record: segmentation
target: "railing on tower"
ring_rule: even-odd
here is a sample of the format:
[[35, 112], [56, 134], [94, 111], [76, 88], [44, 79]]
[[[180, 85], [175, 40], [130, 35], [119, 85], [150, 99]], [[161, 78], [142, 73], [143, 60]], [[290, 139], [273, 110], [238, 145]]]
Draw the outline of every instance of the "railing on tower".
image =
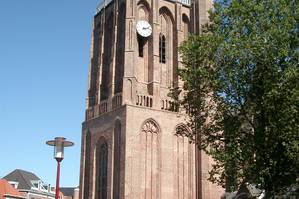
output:
[[94, 106], [90, 107], [87, 109], [86, 110], [86, 120], [89, 120], [97, 117], [105, 113], [116, 109], [122, 106], [122, 93], [118, 93], [113, 96], [112, 101], [112, 107], [109, 106], [110, 103], [111, 105], [111, 102], [109, 102], [109, 99], [105, 100], [103, 100], [98, 104]]
[[136, 99], [136, 105], [146, 107], [152, 108], [153, 106], [153, 100], [152, 96], [144, 95], [137, 94]]
[[163, 110], [175, 112], [179, 112], [179, 106], [176, 102], [171, 99], [167, 98], [168, 99], [161, 99], [161, 110]]
[[171, 1], [183, 3], [181, 4], [189, 6], [191, 5], [191, 0], [172, 0]]
[[[100, 11], [112, 2], [114, 0], [101, 0], [101, 1], [98, 6], [96, 10], [96, 13], [100, 12]], [[169, 0], [175, 2], [179, 2], [183, 4], [184, 5], [190, 6], [191, 4], [191, 0]]]
[[112, 108], [113, 110], [117, 108], [122, 106], [122, 93], [118, 93], [114, 95], [112, 99]]
[[181, 2], [182, 4], [190, 6], [191, 4], [191, 0], [181, 0]]

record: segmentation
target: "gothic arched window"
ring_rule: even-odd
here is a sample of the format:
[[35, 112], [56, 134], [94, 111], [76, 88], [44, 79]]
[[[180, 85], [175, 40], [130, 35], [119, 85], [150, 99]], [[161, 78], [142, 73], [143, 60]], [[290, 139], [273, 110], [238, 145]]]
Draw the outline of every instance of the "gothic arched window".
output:
[[87, 131], [85, 139], [85, 161], [84, 178], [84, 198], [89, 198], [89, 189], [90, 173], [90, 149], [91, 135], [90, 131]]
[[117, 120], [115, 124], [114, 133], [114, 159], [113, 178], [113, 199], [120, 199], [120, 169], [121, 151], [121, 124], [119, 120]]
[[141, 147], [139, 159], [141, 168], [139, 175], [140, 181], [140, 190], [147, 196], [152, 196], [152, 199], [161, 198], [160, 193], [160, 189], [161, 185], [160, 180], [160, 170], [161, 166], [160, 157], [161, 157], [160, 150], [160, 133], [161, 135], [160, 129], [157, 123], [152, 119], [147, 119], [143, 124], [141, 128], [140, 139], [140, 147]]
[[115, 88], [114, 92], [115, 94], [120, 92], [122, 91], [123, 81], [122, 81], [124, 73], [124, 68], [125, 48], [125, 33], [124, 35], [125, 29], [125, 23], [123, 19], [127, 18], [126, 17], [126, 6], [124, 2], [119, 6], [118, 17], [118, 22], [117, 29], [118, 27], [117, 34], [117, 40], [116, 59], [114, 82], [115, 82]]
[[174, 185], [176, 190], [184, 190], [187, 192], [185, 193], [190, 193], [189, 197], [193, 199], [193, 191], [192, 186], [194, 183], [193, 179], [194, 171], [194, 145], [190, 143], [190, 141], [188, 137], [185, 136], [190, 135], [190, 132], [187, 126], [183, 124], [181, 124], [176, 127], [175, 131], [174, 148], [175, 153], [174, 154], [174, 161], [175, 159], [174, 166], [175, 170], [176, 170], [174, 178], [179, 180], [176, 181]]
[[164, 6], [159, 9], [159, 19], [158, 17], [160, 35], [159, 38], [159, 62], [162, 63], [160, 67], [160, 85], [163, 87], [173, 87], [177, 81], [177, 70], [178, 66], [177, 61], [177, 50], [176, 46], [178, 46], [177, 41], [177, 28], [175, 24], [174, 15], [166, 6]]
[[111, 78], [110, 74], [111, 70], [112, 50], [114, 34], [114, 13], [112, 12], [106, 17], [105, 22], [105, 24], [107, 24], [104, 29], [104, 46], [103, 63], [101, 75], [102, 77], [100, 89], [100, 101], [108, 99], [109, 91], [109, 86], [111, 82]]
[[189, 26], [190, 21], [187, 15], [185, 14], [182, 15], [183, 27], [183, 31], [184, 39], [187, 39], [188, 37], [189, 32], [190, 34], [190, 24]]
[[107, 181], [108, 163], [108, 147], [106, 142], [105, 142], [101, 144], [98, 153], [99, 154], [98, 157], [99, 158], [98, 165], [98, 173], [97, 194], [97, 199], [107, 199]]
[[166, 63], [166, 39], [164, 35], [162, 34], [160, 34], [159, 37], [159, 62], [162, 63]]
[[139, 57], [144, 57], [144, 43], [145, 43], [143, 38], [140, 36], [139, 35], [137, 39], [138, 41], [138, 53]]

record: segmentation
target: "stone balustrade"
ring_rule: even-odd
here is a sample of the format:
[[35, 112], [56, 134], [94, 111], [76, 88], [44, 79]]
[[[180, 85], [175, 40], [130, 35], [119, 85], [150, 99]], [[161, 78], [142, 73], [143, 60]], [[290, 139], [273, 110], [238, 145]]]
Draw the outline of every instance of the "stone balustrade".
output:
[[[98, 6], [97, 7], [96, 11], [97, 13], [99, 12], [113, 1], [114, 0], [102, 0]], [[175, 2], [179, 2], [183, 4], [184, 5], [190, 6], [191, 4], [191, 0], [169, 0]]]
[[[100, 102], [100, 104], [94, 106], [87, 109], [86, 112], [86, 120], [88, 120], [97, 117], [102, 114], [107, 112], [110, 111], [111, 108], [109, 108], [108, 103], [109, 105], [108, 100], [104, 100]], [[122, 93], [117, 93], [119, 94], [114, 95], [112, 99], [112, 110], [113, 110], [121, 106], [122, 104]]]
[[100, 102], [99, 109], [99, 115], [107, 112], [108, 110], [108, 100], [104, 100]]
[[191, 4], [191, 0], [169, 0], [175, 2], [179, 2], [183, 4], [184, 5], [190, 6]]
[[179, 107], [178, 104], [171, 100], [167, 99], [162, 99], [161, 102], [161, 110], [165, 110], [170, 111], [177, 112], [179, 111]]
[[181, 0], [181, 2], [182, 4], [190, 6], [191, 4], [191, 0]]
[[86, 119], [84, 120], [88, 120], [94, 117], [94, 113], [93, 108], [90, 108], [86, 109], [85, 113], [85, 117]]
[[113, 110], [121, 106], [122, 104], [122, 95], [123, 94], [120, 93], [116, 94], [113, 96], [112, 103], [112, 108]]
[[97, 117], [102, 114], [107, 112], [108, 110], [108, 101], [106, 100], [104, 101], [100, 101], [102, 102], [98, 105], [96, 105], [87, 109], [86, 112], [86, 120], [89, 120], [93, 118]]
[[[87, 109], [86, 112], [86, 119], [88, 120], [97, 117], [102, 114], [108, 112], [111, 108], [108, 107], [108, 100], [105, 100], [100, 102], [100, 104], [94, 106]], [[144, 107], [153, 108], [153, 97], [148, 95], [137, 94], [136, 99], [136, 105]], [[161, 110], [163, 110], [175, 112], [179, 112], [179, 107], [177, 103], [170, 99], [161, 99]], [[119, 94], [114, 95], [112, 99], [112, 110], [117, 109], [117, 108], [122, 106], [122, 93], [117, 93]]]
[[152, 96], [141, 95], [137, 95], [136, 105], [145, 107], [149, 107], [152, 108], [153, 104], [153, 100]]

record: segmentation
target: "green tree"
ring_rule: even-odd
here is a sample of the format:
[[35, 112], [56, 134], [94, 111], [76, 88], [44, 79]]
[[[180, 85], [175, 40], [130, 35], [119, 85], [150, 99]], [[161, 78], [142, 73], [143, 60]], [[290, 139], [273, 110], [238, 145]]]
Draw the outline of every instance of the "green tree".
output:
[[270, 198], [274, 194], [284, 192], [290, 185], [294, 184], [299, 176], [299, 28], [298, 20], [299, 16], [299, 0], [233, 0], [229, 1], [215, 2], [214, 7], [210, 14], [210, 23], [206, 25], [200, 35], [191, 35], [187, 41], [180, 48], [183, 61], [185, 68], [179, 72], [184, 84], [183, 90], [176, 89], [173, 94], [182, 95], [183, 99], [179, 102], [187, 111], [190, 117], [189, 125], [193, 132], [187, 136], [196, 143], [199, 148], [204, 150], [216, 160], [210, 173], [210, 180], [223, 185], [227, 182], [227, 191], [235, 190], [243, 182], [253, 183], [266, 191], [266, 197]]

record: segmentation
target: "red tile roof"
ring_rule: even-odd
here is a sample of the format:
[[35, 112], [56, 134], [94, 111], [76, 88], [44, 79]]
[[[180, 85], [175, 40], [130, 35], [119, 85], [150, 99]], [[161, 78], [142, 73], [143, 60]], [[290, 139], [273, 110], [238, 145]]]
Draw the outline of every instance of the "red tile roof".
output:
[[22, 199], [25, 198], [23, 194], [18, 191], [13, 187], [4, 179], [0, 179], [0, 199], [4, 199], [4, 196], [13, 196], [13, 197]]

